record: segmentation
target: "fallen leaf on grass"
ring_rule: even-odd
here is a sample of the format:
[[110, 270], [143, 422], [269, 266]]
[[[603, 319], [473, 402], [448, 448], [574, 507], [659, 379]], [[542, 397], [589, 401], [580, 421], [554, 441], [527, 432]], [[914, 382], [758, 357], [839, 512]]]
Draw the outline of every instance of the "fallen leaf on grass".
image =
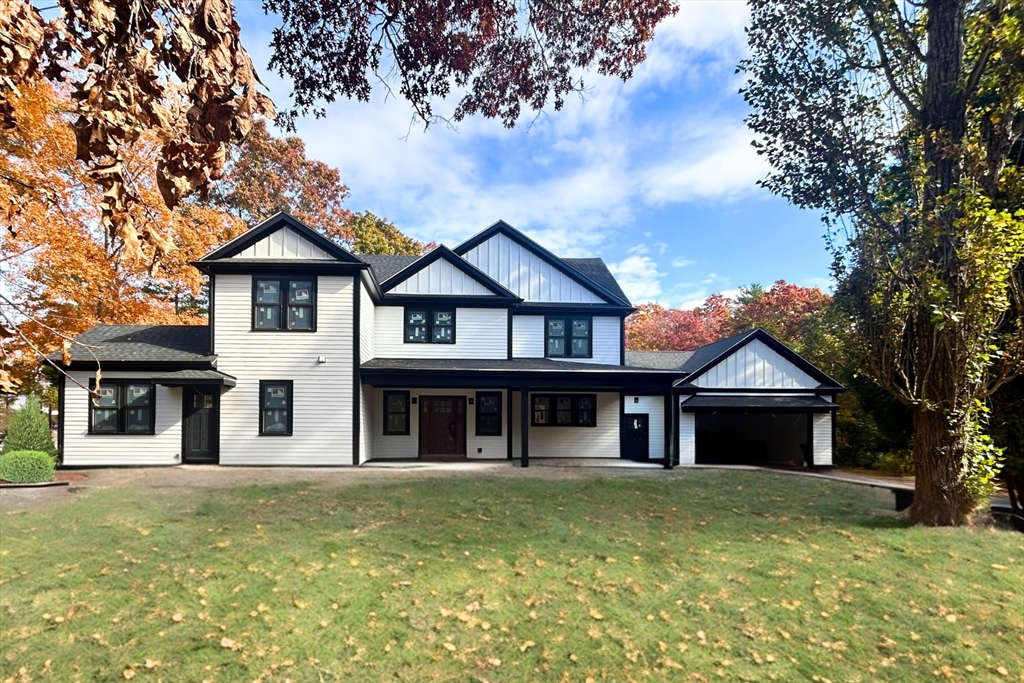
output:
[[123, 670], [123, 676], [126, 680], [130, 680], [135, 677], [136, 674], [135, 670], [129, 667]]
[[453, 643], [447, 642], [446, 642], [441, 646], [445, 649], [451, 652], [452, 652], [456, 651], [456, 647]]
[[596, 620], [603, 620], [604, 618], [602, 614], [595, 608], [591, 607], [589, 610], [589, 616]]

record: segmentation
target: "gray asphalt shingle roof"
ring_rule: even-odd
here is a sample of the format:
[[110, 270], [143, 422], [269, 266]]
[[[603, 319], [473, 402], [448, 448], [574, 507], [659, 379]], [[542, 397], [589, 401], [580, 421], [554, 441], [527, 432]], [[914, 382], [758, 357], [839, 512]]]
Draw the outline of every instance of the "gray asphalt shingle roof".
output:
[[369, 264], [374, 277], [378, 284], [382, 283], [403, 269], [421, 258], [420, 256], [359, 254], [359, 258]]
[[693, 355], [694, 351], [634, 351], [626, 350], [626, 364], [630, 366], [663, 370], [681, 370], [689, 358]]
[[[96, 360], [103, 362], [127, 361], [150, 362], [213, 362], [217, 357], [208, 355], [209, 345], [209, 331], [207, 326], [159, 325], [109, 325], [101, 324], [93, 327], [78, 337], [72, 345], [72, 360], [88, 362]], [[55, 354], [56, 359], [60, 359], [60, 354]]]

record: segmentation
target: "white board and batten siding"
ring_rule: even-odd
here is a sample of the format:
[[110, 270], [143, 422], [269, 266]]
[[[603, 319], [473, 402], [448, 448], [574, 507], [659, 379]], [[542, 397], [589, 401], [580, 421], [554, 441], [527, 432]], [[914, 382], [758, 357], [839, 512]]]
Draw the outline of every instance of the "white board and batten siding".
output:
[[661, 396], [634, 396], [626, 395], [624, 399], [624, 414], [648, 414], [649, 443], [649, 459], [661, 459], [665, 457], [665, 399]]
[[364, 391], [369, 395], [371, 423], [372, 441], [371, 452], [374, 459], [382, 460], [393, 459], [416, 459], [419, 455], [419, 412], [422, 408], [421, 396], [466, 396], [466, 446], [468, 459], [487, 460], [506, 459], [508, 427], [506, 420], [506, 410], [507, 392], [501, 390], [502, 398], [501, 416], [502, 427], [500, 436], [476, 436], [475, 405], [469, 405], [468, 399], [475, 398], [477, 389], [409, 389], [410, 399], [417, 398], [417, 404], [409, 404], [409, 435], [384, 435], [384, 390], [364, 386]]
[[[95, 373], [91, 371], [71, 371], [65, 385], [64, 443], [63, 462], [68, 466], [178, 465], [181, 461], [182, 439], [182, 388], [155, 386], [154, 416], [155, 428], [153, 435], [93, 435], [88, 433], [90, 399], [87, 388]], [[103, 371], [103, 379], [150, 379], [153, 373]]]
[[404, 306], [379, 306], [374, 309], [375, 329], [375, 349], [373, 357], [382, 358], [480, 359], [506, 359], [508, 346], [507, 323], [508, 310], [504, 308], [455, 308], [455, 344], [413, 343], [404, 343]]
[[[597, 402], [596, 427], [529, 426], [529, 458], [620, 458], [621, 452], [620, 435], [621, 417], [620, 413], [621, 399], [619, 393], [596, 393]], [[513, 392], [513, 460], [521, 456], [520, 428], [521, 422], [521, 403], [520, 392]], [[542, 392], [535, 393], [564, 395], [589, 392]]]
[[455, 266], [444, 258], [440, 258], [424, 268], [414, 273], [408, 278], [400, 282], [387, 291], [391, 294], [428, 295], [495, 296], [495, 294], [478, 281]]
[[[353, 335], [354, 279], [348, 276], [319, 276], [317, 280], [316, 332], [271, 332], [251, 330], [252, 275], [219, 274], [215, 288], [215, 340], [219, 370], [236, 377], [238, 385], [222, 393], [220, 421], [220, 463], [228, 465], [351, 465], [352, 460], [354, 392], [353, 387], [354, 339]], [[259, 436], [259, 380], [293, 380], [292, 436]], [[320, 356], [326, 357], [326, 363], [317, 362]]]
[[526, 301], [532, 302], [601, 304], [607, 301], [527, 248], [499, 233], [464, 254], [466, 260]]
[[336, 261], [336, 258], [289, 228], [285, 227], [272, 233], [238, 253], [234, 258], [288, 259], [318, 259]]
[[833, 413], [817, 413], [812, 415], [812, 461], [815, 466], [831, 466], [833, 461], [832, 444], [832, 427]]
[[[592, 358], [557, 358], [564, 361], [610, 365], [621, 365], [621, 319], [613, 316], [594, 316], [592, 320]], [[514, 315], [513, 320], [513, 338], [512, 349], [514, 358], [545, 358], [545, 316], [535, 315]]]
[[804, 388], [813, 389], [821, 383], [759, 340], [755, 339], [744, 345], [691, 381], [696, 386], [704, 388]]

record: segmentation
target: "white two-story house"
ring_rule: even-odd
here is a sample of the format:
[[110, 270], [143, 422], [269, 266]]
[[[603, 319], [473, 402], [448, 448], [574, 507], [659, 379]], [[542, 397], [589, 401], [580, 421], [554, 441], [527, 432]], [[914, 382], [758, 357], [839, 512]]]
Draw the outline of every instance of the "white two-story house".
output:
[[193, 264], [210, 277], [208, 326], [97, 326], [78, 337], [60, 380], [60, 448], [65, 466], [218, 464], [243, 465], [347, 466], [386, 460], [509, 460], [527, 467], [533, 458], [626, 459], [674, 464], [751, 462], [800, 466], [831, 465], [837, 383], [763, 331], [756, 330], [684, 353], [626, 352], [623, 321], [634, 309], [601, 259], [561, 259], [502, 221], [452, 249], [441, 246], [421, 256], [354, 255], [287, 215], [279, 213]]

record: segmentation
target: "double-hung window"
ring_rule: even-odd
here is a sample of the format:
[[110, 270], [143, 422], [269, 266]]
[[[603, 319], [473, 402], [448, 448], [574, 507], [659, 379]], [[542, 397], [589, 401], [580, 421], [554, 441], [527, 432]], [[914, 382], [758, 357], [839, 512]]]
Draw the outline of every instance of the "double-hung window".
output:
[[587, 317], [546, 317], [545, 356], [555, 358], [565, 357], [584, 358], [592, 358], [592, 319]]
[[455, 308], [427, 308], [405, 307], [405, 328], [404, 343], [428, 343], [455, 344]]
[[260, 380], [260, 415], [259, 434], [267, 436], [292, 436], [293, 406], [293, 382], [289, 380]]
[[385, 422], [383, 435], [410, 435], [409, 416], [410, 391], [384, 391]]
[[102, 380], [97, 387], [94, 380], [90, 384], [90, 390], [94, 392], [90, 399], [90, 434], [154, 434], [154, 386], [149, 380]]
[[253, 330], [264, 330], [315, 331], [315, 315], [316, 281], [315, 277], [288, 278], [278, 277], [254, 277], [253, 304]]
[[592, 394], [584, 395], [571, 395], [532, 395], [532, 418], [531, 425], [536, 426], [563, 426], [596, 427], [596, 395]]
[[476, 392], [476, 436], [502, 436], [502, 419], [501, 415], [502, 397], [501, 392]]

